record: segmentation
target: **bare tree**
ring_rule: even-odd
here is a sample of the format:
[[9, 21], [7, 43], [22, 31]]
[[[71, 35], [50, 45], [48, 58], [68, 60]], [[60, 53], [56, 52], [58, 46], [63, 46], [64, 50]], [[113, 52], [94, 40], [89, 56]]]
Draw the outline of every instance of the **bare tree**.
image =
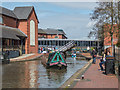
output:
[[[111, 45], [113, 48], [113, 36], [117, 29], [115, 28], [118, 28], [113, 26], [118, 23], [116, 23], [116, 22], [118, 18], [117, 19], [117, 14], [115, 13], [119, 13], [116, 11], [118, 11], [117, 7], [117, 3], [115, 2], [98, 2], [97, 5], [98, 3], [98, 8], [97, 6], [91, 15], [90, 19], [98, 22], [94, 25], [94, 27], [92, 33], [90, 31], [89, 37], [91, 34], [98, 34], [96, 35], [98, 39], [102, 40], [107, 37], [111, 39]], [[107, 33], [107, 35], [104, 34]], [[112, 52], [113, 54], [113, 49]], [[93, 32], [94, 30], [94, 33]]]

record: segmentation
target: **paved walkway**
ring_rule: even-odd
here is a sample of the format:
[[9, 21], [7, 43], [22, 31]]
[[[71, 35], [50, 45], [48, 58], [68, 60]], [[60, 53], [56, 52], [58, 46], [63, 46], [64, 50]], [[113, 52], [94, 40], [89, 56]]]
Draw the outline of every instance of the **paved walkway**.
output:
[[21, 59], [31, 56], [36, 54], [34, 53], [30, 54], [24, 54], [21, 56], [14, 58], [10, 58], [13, 59]]
[[35, 59], [41, 56], [42, 55], [44, 54], [32, 53], [34, 54], [25, 54], [19, 57], [13, 58], [10, 59], [10, 62], [22, 61], [31, 60]]
[[79, 80], [74, 87], [75, 88], [118, 88], [118, 80], [116, 76], [114, 75], [106, 75], [102, 73], [105, 71], [101, 71], [97, 70], [100, 69], [99, 64], [100, 60], [98, 59], [99, 60], [95, 60], [97, 61], [96, 64], [92, 64], [84, 74], [85, 80]]
[[88, 58], [92, 58], [91, 54], [89, 53], [80, 53], [81, 55], [87, 57]]

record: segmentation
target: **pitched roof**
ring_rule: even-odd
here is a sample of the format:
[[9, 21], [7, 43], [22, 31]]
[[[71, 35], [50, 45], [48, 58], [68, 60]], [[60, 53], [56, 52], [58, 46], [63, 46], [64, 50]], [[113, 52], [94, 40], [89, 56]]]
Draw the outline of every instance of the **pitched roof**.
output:
[[6, 8], [0, 6], [0, 14], [5, 15], [10, 17], [17, 18], [15, 14], [14, 15], [13, 11]]
[[48, 34], [42, 29], [38, 29], [38, 33], [44, 34]]
[[45, 29], [38, 29], [38, 33], [49, 34], [61, 34], [65, 35], [64, 31], [62, 30], [56, 29], [52, 29], [49, 28]]
[[0, 38], [4, 38], [15, 39], [19, 40], [21, 36], [22, 37], [27, 37], [27, 35], [25, 34], [20, 30], [19, 29], [6, 26], [0, 25]]
[[[15, 7], [14, 10], [10, 10], [6, 8], [0, 6], [0, 14], [12, 17], [12, 18], [23, 19], [28, 19], [28, 18], [30, 15], [32, 11], [33, 9], [34, 11], [34, 6], [29, 6], [19, 7]], [[37, 17], [36, 12], [35, 15], [37, 19], [38, 23], [39, 21]]]
[[29, 16], [32, 10], [33, 10], [33, 6], [27, 6], [25, 7], [15, 7], [15, 9], [13, 11], [19, 20], [20, 19], [28, 19]]

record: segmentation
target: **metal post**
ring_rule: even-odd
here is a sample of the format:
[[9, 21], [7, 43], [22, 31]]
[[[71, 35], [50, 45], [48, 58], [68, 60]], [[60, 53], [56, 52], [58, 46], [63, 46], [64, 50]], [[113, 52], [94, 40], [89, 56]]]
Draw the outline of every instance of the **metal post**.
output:
[[90, 42], [90, 48], [91, 46], [91, 40]]
[[49, 44], [50, 46], [50, 42], [49, 40]]
[[78, 45], [78, 40], [77, 42], [77, 47]]
[[59, 47], [59, 39], [58, 41], [58, 49]]

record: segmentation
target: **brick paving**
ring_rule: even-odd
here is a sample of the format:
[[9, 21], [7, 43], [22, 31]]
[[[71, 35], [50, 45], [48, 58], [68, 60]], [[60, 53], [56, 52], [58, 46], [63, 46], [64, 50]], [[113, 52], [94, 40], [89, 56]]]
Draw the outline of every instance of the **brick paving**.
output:
[[118, 88], [118, 78], [114, 75], [106, 75], [102, 73], [105, 71], [99, 71], [100, 68], [99, 65], [100, 60], [98, 58], [96, 61], [96, 64], [92, 64], [84, 74], [85, 80], [82, 80], [78, 81], [74, 87], [75, 88]]
[[26, 55], [26, 58], [24, 55], [23, 59], [21, 56], [21, 58], [17, 57], [19, 58], [14, 58], [10, 59], [10, 62], [22, 61], [31, 60], [35, 59], [41, 56], [42, 55], [44, 54], [42, 54], [34, 53], [36, 54]]

